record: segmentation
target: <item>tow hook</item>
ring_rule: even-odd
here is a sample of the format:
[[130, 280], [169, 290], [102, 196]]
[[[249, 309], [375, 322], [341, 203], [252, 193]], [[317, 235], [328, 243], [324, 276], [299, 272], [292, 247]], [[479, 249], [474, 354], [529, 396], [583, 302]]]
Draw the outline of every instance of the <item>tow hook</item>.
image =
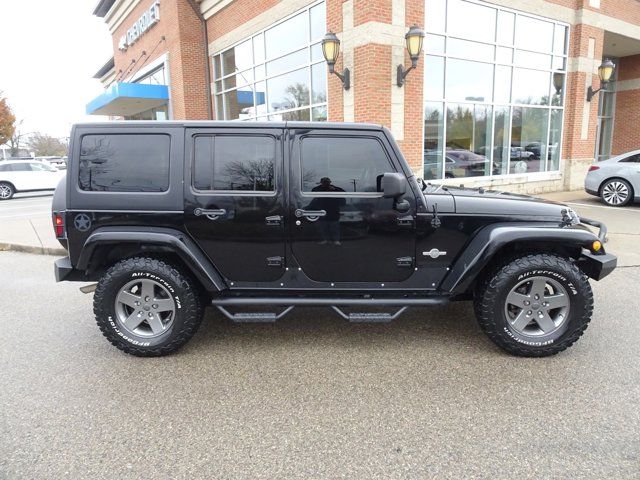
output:
[[97, 287], [97, 283], [93, 283], [93, 284], [86, 285], [79, 288], [80, 291], [85, 294], [93, 293], [96, 289]]

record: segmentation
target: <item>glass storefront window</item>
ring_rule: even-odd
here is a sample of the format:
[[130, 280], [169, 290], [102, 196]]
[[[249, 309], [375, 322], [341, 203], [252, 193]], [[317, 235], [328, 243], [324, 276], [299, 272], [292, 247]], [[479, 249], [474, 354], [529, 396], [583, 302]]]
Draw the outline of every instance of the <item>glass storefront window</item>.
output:
[[512, 117], [511, 140], [511, 164], [510, 173], [519, 174], [544, 171], [546, 162], [548, 148], [547, 143], [549, 110], [530, 107], [514, 107]]
[[559, 170], [561, 149], [569, 26], [559, 22], [522, 13], [496, 5], [488, 5], [475, 0], [425, 0], [425, 21], [427, 38], [432, 40], [432, 45], [425, 44], [424, 111], [424, 178], [432, 180], [447, 178], [516, 174]]
[[220, 120], [327, 120], [327, 73], [320, 42], [326, 30], [326, 4], [322, 1], [315, 3], [286, 19], [244, 40], [232, 47], [213, 56], [216, 116]]
[[443, 116], [443, 103], [427, 102], [424, 108], [424, 172], [424, 179], [429, 180], [443, 178], [443, 161], [442, 144], [444, 127]]

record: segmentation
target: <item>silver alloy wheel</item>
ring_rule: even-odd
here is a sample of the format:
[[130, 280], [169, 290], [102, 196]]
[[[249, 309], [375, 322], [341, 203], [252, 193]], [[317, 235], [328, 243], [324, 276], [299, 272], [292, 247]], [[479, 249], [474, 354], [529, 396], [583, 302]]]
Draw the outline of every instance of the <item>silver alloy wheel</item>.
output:
[[167, 331], [173, 323], [176, 309], [174, 300], [165, 286], [153, 280], [147, 279], [139, 279], [129, 282], [121, 288], [116, 296], [115, 303], [116, 320], [119, 327], [127, 332], [140, 337], [156, 337]]
[[569, 315], [570, 301], [567, 291], [558, 281], [549, 277], [541, 276], [535, 276], [522, 281], [512, 288], [507, 296], [505, 304], [505, 315], [511, 326], [518, 333], [529, 336], [545, 336], [553, 333], [562, 327]]
[[5, 184], [1, 184], [3, 185], [0, 185], [0, 198], [2, 199], [6, 199], [10, 198], [12, 194], [12, 190], [10, 186]]
[[602, 191], [602, 196], [605, 202], [611, 205], [620, 205], [624, 203], [628, 200], [629, 196], [629, 190], [628, 186], [624, 183], [620, 181], [615, 180], [610, 182], [605, 185]]

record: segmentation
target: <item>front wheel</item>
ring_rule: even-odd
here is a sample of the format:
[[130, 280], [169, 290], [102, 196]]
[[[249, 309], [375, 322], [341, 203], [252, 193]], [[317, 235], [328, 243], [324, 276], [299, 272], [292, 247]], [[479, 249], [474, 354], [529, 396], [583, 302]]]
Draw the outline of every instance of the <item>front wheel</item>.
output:
[[10, 184], [6, 182], [0, 182], [0, 200], [7, 200], [11, 199], [14, 195], [15, 191], [14, 187]]
[[109, 269], [99, 282], [94, 295], [94, 311], [97, 323], [103, 334], [113, 345], [127, 353], [139, 356], [159, 356], [171, 353], [179, 349], [195, 334], [201, 322], [203, 310], [198, 291], [193, 281], [176, 267], [157, 259], [137, 257], [121, 261]]
[[568, 259], [552, 254], [533, 254], [516, 258], [493, 270], [478, 286], [475, 299], [476, 316], [481, 327], [491, 340], [509, 353], [520, 356], [539, 357], [554, 355], [570, 347], [585, 331], [590, 321], [593, 309], [593, 295], [587, 277]]

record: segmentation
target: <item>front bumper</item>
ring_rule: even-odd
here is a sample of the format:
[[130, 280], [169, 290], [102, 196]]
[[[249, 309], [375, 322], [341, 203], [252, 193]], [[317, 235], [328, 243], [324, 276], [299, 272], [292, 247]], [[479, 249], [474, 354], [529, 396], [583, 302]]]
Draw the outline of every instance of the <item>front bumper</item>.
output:
[[610, 274], [617, 267], [617, 257], [611, 254], [606, 253], [604, 254], [595, 254], [585, 249], [577, 262], [579, 267], [586, 275], [595, 280], [600, 280]]

